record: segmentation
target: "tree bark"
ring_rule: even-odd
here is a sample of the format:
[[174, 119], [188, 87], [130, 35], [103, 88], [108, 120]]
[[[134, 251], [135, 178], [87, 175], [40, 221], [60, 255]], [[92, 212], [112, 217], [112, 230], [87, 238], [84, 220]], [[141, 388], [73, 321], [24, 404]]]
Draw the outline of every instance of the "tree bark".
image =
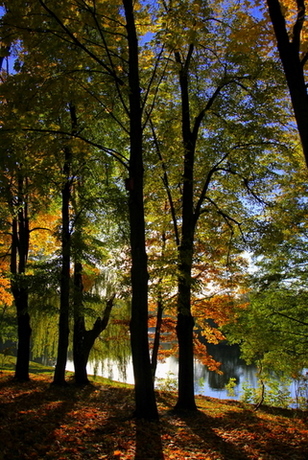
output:
[[194, 322], [191, 312], [191, 278], [195, 225], [193, 196], [194, 198], [194, 191], [193, 185], [194, 173], [195, 147], [196, 142], [195, 135], [191, 132], [190, 123], [190, 114], [188, 80], [188, 72], [190, 60], [193, 50], [193, 45], [191, 45], [188, 52], [185, 62], [182, 62], [179, 53], [175, 53], [175, 57], [180, 66], [179, 80], [181, 92], [182, 112], [182, 135], [184, 151], [183, 187], [182, 202], [182, 226], [178, 266], [179, 270], [178, 283], [178, 308], [177, 325], [176, 329], [177, 333], [179, 349], [178, 399], [175, 408], [177, 410], [196, 410], [194, 391], [194, 374], [193, 363], [194, 359], [193, 346], [193, 330]]
[[97, 319], [92, 329], [87, 331], [85, 328], [84, 318], [82, 317], [78, 318], [74, 325], [74, 348], [73, 355], [75, 374], [75, 383], [84, 385], [89, 383], [86, 367], [87, 365], [90, 352], [94, 344], [96, 339], [107, 326], [112, 306], [113, 306], [112, 300], [107, 302], [107, 306], [104, 312], [103, 318], [97, 318]]
[[196, 410], [194, 390], [194, 363], [193, 334], [194, 320], [191, 313], [191, 278], [192, 258], [193, 244], [191, 240], [189, 247], [180, 247], [179, 252], [179, 256], [180, 260], [179, 267], [178, 294], [178, 310], [176, 331], [178, 340], [179, 350], [178, 393], [178, 398], [175, 409], [179, 411], [184, 410]]
[[[163, 297], [162, 286], [163, 278], [161, 277], [158, 282], [158, 297], [157, 306], [156, 323], [154, 339], [152, 352], [151, 359], [151, 364], [153, 379], [155, 382], [155, 377], [157, 365], [160, 342], [162, 323], [164, 305], [163, 301]], [[162, 237], [162, 245], [161, 258], [163, 258], [165, 253], [166, 243], [166, 234], [163, 230]]]
[[15, 303], [17, 314], [18, 338], [17, 357], [15, 371], [15, 378], [21, 381], [29, 380], [30, 341], [31, 336], [30, 317], [28, 311], [28, 288], [26, 276], [26, 266], [28, 257], [30, 233], [29, 226], [27, 198], [24, 198], [26, 181], [22, 176], [18, 176], [18, 195], [17, 202], [18, 210], [17, 217], [13, 218], [12, 225], [11, 271], [12, 276], [11, 283], [11, 288]]
[[148, 333], [148, 283], [147, 260], [145, 245], [145, 231], [143, 189], [143, 151], [142, 114], [140, 88], [138, 53], [138, 43], [134, 17], [132, 0], [122, 0], [125, 12], [129, 54], [129, 99], [130, 121], [130, 147], [129, 180], [127, 184], [129, 191], [129, 207], [130, 235], [132, 266], [131, 271], [132, 293], [131, 318], [130, 326], [132, 355], [135, 384], [135, 414], [137, 418], [154, 419], [158, 418], [149, 352]]
[[67, 353], [69, 342], [69, 309], [70, 287], [70, 266], [71, 244], [70, 226], [69, 209], [71, 197], [71, 183], [70, 174], [71, 152], [68, 147], [64, 149], [65, 157], [63, 172], [65, 178], [65, 182], [62, 189], [62, 232], [61, 239], [62, 261], [60, 284], [60, 304], [59, 327], [59, 332], [57, 356], [57, 361], [55, 369], [53, 383], [59, 385], [65, 385], [65, 371], [67, 359]]
[[85, 337], [86, 333], [84, 317], [82, 316], [74, 320], [73, 348], [73, 352], [74, 372], [75, 383], [85, 385], [89, 383], [87, 372], [86, 368], [90, 351], [91, 348], [85, 346], [86, 339]]
[[287, 82], [301, 142], [307, 166], [308, 168], [308, 103], [307, 86], [305, 81], [304, 66], [304, 61], [301, 61], [300, 52], [300, 36], [305, 15], [305, 4], [304, 0], [297, 0], [298, 16], [293, 28], [293, 35], [291, 40], [286, 27], [285, 19], [282, 12], [279, 0], [267, 0], [268, 9], [273, 26], [277, 42], [277, 46]]
[[73, 348], [73, 357], [75, 373], [75, 383], [84, 385], [89, 383], [86, 368], [90, 352], [96, 339], [100, 334], [107, 327], [115, 296], [112, 296], [108, 301], [102, 318], [97, 318], [97, 319], [91, 330], [87, 331], [85, 327], [85, 320], [82, 311], [82, 294], [83, 290], [82, 277], [82, 263], [75, 263], [74, 278], [74, 325]]
[[177, 324], [176, 329], [179, 347], [179, 358], [178, 399], [175, 408], [176, 411], [187, 410], [193, 411], [197, 409], [195, 401], [194, 390], [194, 369], [193, 365], [194, 361], [193, 340], [193, 334], [194, 320], [191, 314], [185, 314], [179, 313], [177, 319]]
[[[18, 329], [18, 343], [16, 363], [15, 372], [14, 378], [20, 381], [29, 381], [29, 371], [30, 349], [30, 341], [32, 330], [30, 324], [30, 317], [29, 312], [23, 313], [23, 308], [20, 303], [16, 309], [19, 310], [17, 319]], [[25, 298], [23, 303], [27, 304], [27, 300]], [[21, 296], [24, 295], [20, 292]]]
[[151, 359], [151, 366], [152, 370], [153, 380], [155, 379], [156, 367], [157, 369], [158, 356], [160, 341], [160, 337], [162, 324], [163, 308], [163, 304], [161, 292], [159, 292], [158, 297], [157, 307], [156, 324], [155, 331], [154, 340]]
[[83, 294], [82, 271], [82, 263], [75, 261], [74, 266], [74, 319], [73, 342], [73, 358], [75, 373], [75, 382], [79, 384], [88, 384], [89, 382], [87, 375], [86, 367], [90, 350], [87, 352], [85, 345], [85, 334], [86, 332], [84, 316], [82, 310], [83, 304], [83, 300], [82, 298]]

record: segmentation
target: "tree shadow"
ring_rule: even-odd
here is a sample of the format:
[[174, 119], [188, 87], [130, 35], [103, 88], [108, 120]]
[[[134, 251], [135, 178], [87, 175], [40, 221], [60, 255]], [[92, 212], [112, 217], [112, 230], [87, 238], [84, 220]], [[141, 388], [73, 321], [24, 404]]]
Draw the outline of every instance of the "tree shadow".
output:
[[300, 420], [299, 430], [289, 421], [291, 413], [274, 409], [275, 420], [262, 410], [256, 413], [245, 405], [233, 401], [215, 403], [212, 399], [200, 411], [176, 413], [170, 410], [176, 396], [163, 394], [157, 398], [160, 408], [160, 421], [137, 420], [132, 416], [134, 408], [134, 393], [131, 388], [114, 387], [107, 385], [94, 385], [78, 386], [70, 383], [65, 387], [53, 386], [45, 379], [38, 379], [21, 384], [13, 379], [0, 382], [0, 413], [1, 427], [0, 434], [0, 460], [19, 460], [31, 458], [53, 460], [64, 458], [90, 460], [101, 458], [112, 460], [131, 458], [138, 460], [161, 460], [171, 458], [190, 458], [197, 453], [198, 458], [219, 458], [223, 460], [245, 460], [249, 458], [263, 458], [304, 460], [308, 458], [308, 439], [305, 435], [305, 420]]
[[[216, 418], [199, 410], [195, 411], [176, 411], [173, 409], [176, 395], [165, 394], [161, 392], [158, 396], [158, 402], [162, 404], [167, 409], [162, 416], [162, 420], [164, 420], [164, 429], [172, 436], [171, 440], [171, 450], [173, 444], [175, 448], [188, 452], [192, 450], [207, 458], [211, 455], [215, 455], [220, 458], [226, 460], [247, 460], [245, 453], [241, 448], [228, 442], [213, 430], [219, 425], [220, 420], [224, 420], [224, 416], [220, 418], [218, 423]], [[190, 433], [193, 435], [186, 438], [186, 433]], [[229, 429], [226, 425], [226, 431]]]
[[190, 447], [193, 448], [201, 454], [204, 454], [205, 458], [206, 458], [212, 454], [218, 455], [221, 460], [246, 460], [249, 458], [241, 448], [230, 443], [214, 432], [214, 429], [217, 424], [216, 419], [198, 410], [196, 411], [189, 411], [173, 412], [173, 416], [181, 420], [195, 436], [196, 442], [191, 446], [187, 446], [184, 439], [183, 441], [179, 438], [176, 439], [177, 446], [184, 450]]
[[261, 454], [266, 453], [271, 458], [276, 458], [280, 460], [290, 460], [288, 459], [304, 460], [308, 460], [308, 436], [302, 437], [294, 436], [292, 429], [288, 423], [288, 429], [285, 428], [283, 419], [291, 417], [292, 411], [288, 409], [274, 408], [268, 407], [266, 411], [262, 409], [263, 412], [283, 417], [277, 419], [275, 424], [271, 419], [268, 425], [265, 419], [259, 418], [256, 412], [249, 411], [237, 412], [230, 412], [224, 417], [220, 426], [227, 427], [236, 422], [237, 430], [243, 433], [247, 432], [251, 434], [249, 445]]
[[[283, 427], [277, 423], [277, 432], [273, 431], [273, 425], [272, 421], [269, 428], [265, 422], [259, 419], [253, 410], [244, 410], [239, 412], [235, 410], [227, 413], [219, 417], [213, 417], [200, 411], [188, 413], [177, 414], [196, 436], [203, 441], [200, 451], [205, 453], [214, 452], [218, 454], [220, 459], [229, 460], [246, 460], [253, 455], [261, 456], [266, 454], [267, 458], [275, 458], [280, 460], [285, 459], [307, 460], [308, 456], [308, 439], [296, 439], [284, 431]], [[216, 430], [223, 435], [215, 433]], [[247, 452], [247, 445], [250, 452]]]
[[164, 458], [162, 442], [161, 437], [161, 431], [160, 422], [156, 421], [149, 421], [137, 419], [136, 422], [136, 447], [135, 460], [163, 460]]
[[[159, 421], [150, 421], [142, 419], [138, 419], [134, 417], [134, 394], [132, 390], [128, 388], [113, 388], [110, 393], [106, 390], [108, 397], [108, 417], [104, 426], [101, 426], [95, 430], [95, 434], [102, 438], [108, 436], [112, 437], [114, 441], [113, 449], [128, 453], [126, 449], [131, 449], [130, 455], [134, 455], [134, 460], [162, 460], [164, 459], [161, 435], [161, 425]], [[110, 452], [110, 459], [116, 458]]]
[[69, 385], [64, 388], [50, 386], [47, 381], [43, 383], [30, 381], [21, 384], [13, 379], [6, 382], [6, 398], [0, 404], [1, 429], [0, 436], [1, 454], [0, 459], [11, 460], [18, 460], [26, 458], [44, 458], [55, 441], [57, 431], [61, 431], [64, 420], [67, 414], [73, 410], [81, 391], [84, 399], [93, 391], [94, 387], [90, 385], [85, 388], [81, 388], [74, 385]]
[[304, 421], [308, 421], [308, 410], [294, 409], [283, 408], [270, 406], [262, 404], [259, 410], [268, 414], [278, 416], [276, 415], [281, 416], [292, 419], [295, 417], [298, 419], [302, 419]]

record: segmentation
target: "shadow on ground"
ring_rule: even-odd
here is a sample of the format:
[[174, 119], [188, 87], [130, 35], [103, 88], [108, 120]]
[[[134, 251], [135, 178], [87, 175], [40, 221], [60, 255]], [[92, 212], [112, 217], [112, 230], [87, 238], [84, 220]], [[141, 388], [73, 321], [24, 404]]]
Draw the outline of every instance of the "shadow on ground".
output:
[[258, 414], [248, 407], [232, 401], [224, 402], [203, 398], [202, 409], [196, 412], [175, 413], [171, 410], [175, 402], [175, 395], [159, 392], [158, 399], [161, 421], [155, 422], [136, 420], [132, 417], [134, 406], [134, 391], [130, 388], [118, 388], [107, 385], [89, 385], [82, 387], [71, 383], [64, 388], [50, 385], [51, 379], [35, 376], [33, 381], [22, 383], [15, 382], [12, 378], [0, 376], [0, 413], [1, 421], [0, 444], [0, 460], [61, 460], [172, 460], [188, 459], [201, 460], [253, 460], [261, 458], [265, 460], [308, 460], [308, 428], [304, 418], [292, 420], [292, 411], [272, 413], [268, 410]]

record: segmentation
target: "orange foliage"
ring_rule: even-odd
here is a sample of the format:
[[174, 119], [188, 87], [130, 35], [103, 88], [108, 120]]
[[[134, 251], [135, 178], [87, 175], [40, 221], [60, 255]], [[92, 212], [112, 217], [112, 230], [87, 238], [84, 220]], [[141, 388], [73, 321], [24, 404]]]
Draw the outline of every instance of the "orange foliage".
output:
[[[217, 344], [225, 339], [225, 337], [219, 328], [226, 324], [234, 318], [235, 308], [244, 308], [249, 304], [238, 299], [236, 295], [232, 296], [229, 294], [214, 295], [206, 299], [194, 299], [192, 308], [194, 318], [200, 335], [194, 333], [194, 353], [197, 359], [210, 370], [221, 374], [220, 367], [221, 363], [218, 362], [209, 354], [205, 343], [210, 343]], [[176, 316], [164, 315], [162, 322], [160, 340], [161, 343], [159, 353], [159, 359], [163, 360], [167, 357], [174, 355], [177, 351], [176, 320]], [[154, 304], [148, 320], [149, 328], [156, 328], [156, 317], [154, 313]], [[154, 332], [149, 334], [151, 348], [153, 346]]]
[[85, 272], [83, 272], [82, 279], [84, 291], [88, 291], [93, 287], [98, 276], [100, 272], [98, 268], [86, 266], [85, 268]]
[[12, 305], [13, 301], [13, 297], [10, 291], [10, 281], [8, 277], [7, 277], [5, 273], [8, 272], [9, 267], [8, 265], [8, 261], [2, 259], [0, 262], [0, 303], [8, 306]]
[[10, 281], [6, 278], [1, 275], [0, 276], [0, 303], [8, 306], [12, 305], [13, 301], [13, 297], [10, 291]]
[[88, 458], [109, 460], [117, 458], [124, 460], [144, 459], [187, 460], [247, 459], [280, 460], [293, 459], [303, 460], [307, 458], [308, 446], [307, 418], [305, 412], [301, 413], [292, 410], [272, 408], [260, 409], [256, 412], [253, 407], [236, 401], [197, 396], [198, 411], [191, 414], [179, 414], [170, 410], [176, 402], [175, 392], [157, 391], [158, 408], [161, 415], [159, 423], [132, 418], [134, 407], [134, 389], [92, 382], [88, 388], [67, 385], [66, 389], [50, 387], [51, 378], [31, 374], [31, 382], [18, 383], [5, 373], [0, 376], [1, 391], [0, 402], [5, 409], [2, 414], [0, 438], [2, 458], [18, 459], [83, 460]]
[[219, 368], [221, 365], [221, 363], [216, 361], [208, 352], [205, 344], [201, 343], [196, 334], [194, 336], [194, 351], [196, 356], [200, 362], [207, 367], [210, 371], [214, 371], [219, 374], [222, 374], [222, 372]]
[[213, 296], [207, 299], [195, 299], [193, 307], [194, 315], [200, 325], [203, 325], [206, 320], [210, 319], [214, 321], [218, 326], [222, 326], [226, 324], [233, 318], [234, 314], [234, 307], [239, 308], [240, 307], [244, 308], [247, 306], [247, 302], [242, 302], [236, 301], [234, 297], [232, 297], [228, 294], [219, 295]]
[[[162, 320], [160, 335], [160, 339], [159, 358], [162, 361], [168, 357], [176, 355], [177, 348], [176, 325], [176, 319], [171, 316], [165, 316]], [[151, 315], [148, 320], [148, 325], [150, 329], [156, 327], [156, 317]], [[149, 333], [149, 340], [150, 348], [154, 347], [153, 346], [155, 333]]]
[[31, 221], [31, 225], [30, 250], [33, 252], [38, 252], [43, 253], [47, 255], [52, 254], [58, 246], [57, 240], [55, 237], [59, 217], [57, 214], [45, 213], [40, 213], [35, 219]]

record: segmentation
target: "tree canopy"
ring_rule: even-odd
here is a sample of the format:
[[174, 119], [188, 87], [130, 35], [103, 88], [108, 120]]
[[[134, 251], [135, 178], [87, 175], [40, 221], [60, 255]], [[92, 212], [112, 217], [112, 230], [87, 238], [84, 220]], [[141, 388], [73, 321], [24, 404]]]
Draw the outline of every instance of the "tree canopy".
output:
[[[305, 2], [283, 3], [268, 1], [269, 15], [264, 3], [187, 0], [164, 0], [155, 2], [88, 0], [28, 1], [2, 1], [1, 34], [1, 221], [0, 300], [8, 331], [12, 331], [6, 314], [15, 306], [18, 323], [18, 354], [16, 377], [27, 379], [31, 332], [43, 341], [42, 324], [51, 322], [58, 342], [54, 383], [64, 384], [67, 353], [73, 345], [76, 379], [87, 381], [85, 366], [94, 341], [110, 322], [111, 329], [130, 299], [130, 312], [123, 323], [130, 338], [135, 380], [136, 417], [157, 419], [153, 377], [159, 341], [167, 327], [179, 353], [179, 391], [176, 409], [194, 409], [193, 359], [195, 355], [211, 368], [220, 369], [206, 350], [206, 344], [227, 339], [241, 341], [248, 359], [264, 359], [272, 337], [277, 332], [275, 360], [285, 343], [287, 352], [302, 355], [306, 337], [305, 307], [306, 175], [300, 148], [306, 153], [306, 75]], [[149, 325], [157, 325], [152, 357], [149, 345]], [[250, 276], [251, 257], [257, 272]], [[300, 358], [298, 368], [307, 362]]]

